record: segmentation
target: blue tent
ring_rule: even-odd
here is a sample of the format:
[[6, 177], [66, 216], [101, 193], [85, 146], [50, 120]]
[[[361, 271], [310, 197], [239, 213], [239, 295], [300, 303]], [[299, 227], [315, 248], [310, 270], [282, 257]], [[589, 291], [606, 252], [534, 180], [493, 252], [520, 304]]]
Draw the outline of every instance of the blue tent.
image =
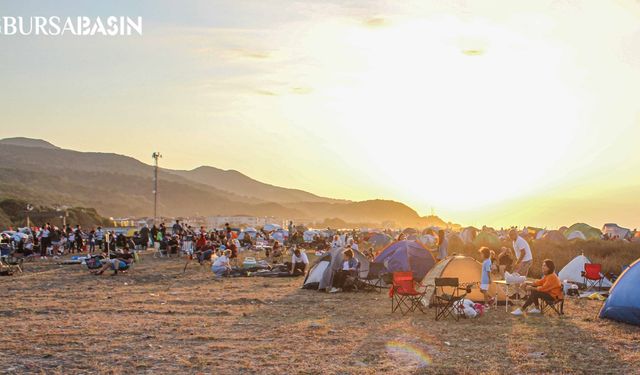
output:
[[383, 263], [387, 272], [393, 272], [412, 271], [416, 280], [422, 280], [428, 272], [434, 266], [436, 262], [432, 254], [422, 244], [417, 241], [405, 240], [392, 243], [375, 258], [374, 262]]
[[379, 233], [374, 235], [369, 238], [368, 242], [375, 247], [376, 247], [380, 248], [388, 245], [391, 241], [392, 240], [390, 236], [389, 236], [385, 234]]
[[640, 284], [640, 259], [638, 259], [621, 274], [610, 290], [610, 294], [600, 312], [600, 318], [606, 318], [640, 326], [640, 293], [637, 291]]

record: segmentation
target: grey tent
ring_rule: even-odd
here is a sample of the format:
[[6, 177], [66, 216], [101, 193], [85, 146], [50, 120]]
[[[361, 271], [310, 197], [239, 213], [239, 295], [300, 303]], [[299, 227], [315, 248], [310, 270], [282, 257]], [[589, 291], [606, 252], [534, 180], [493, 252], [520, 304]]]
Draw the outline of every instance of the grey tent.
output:
[[[304, 289], [324, 290], [331, 287], [333, 279], [334, 273], [341, 268], [343, 260], [343, 253], [346, 248], [336, 248], [329, 251], [318, 258], [311, 267], [304, 281], [303, 286]], [[355, 258], [359, 263], [359, 273], [360, 277], [366, 277], [369, 271], [369, 259], [357, 250], [353, 250]]]

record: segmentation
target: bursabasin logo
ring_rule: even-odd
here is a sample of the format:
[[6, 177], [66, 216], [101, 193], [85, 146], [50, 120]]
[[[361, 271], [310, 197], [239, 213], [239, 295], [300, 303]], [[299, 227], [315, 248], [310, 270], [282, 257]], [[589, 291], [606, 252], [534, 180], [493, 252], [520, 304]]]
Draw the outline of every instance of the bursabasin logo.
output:
[[34, 35], [43, 36], [61, 36], [65, 35], [82, 36], [121, 36], [142, 35], [142, 17], [129, 17], [119, 16], [97, 17], [77, 16], [79, 17], [64, 17], [54, 16], [50, 17], [38, 16], [27, 17], [15, 16], [2, 16], [0, 19], [0, 35], [5, 36], [15, 36], [19, 35], [26, 36]]

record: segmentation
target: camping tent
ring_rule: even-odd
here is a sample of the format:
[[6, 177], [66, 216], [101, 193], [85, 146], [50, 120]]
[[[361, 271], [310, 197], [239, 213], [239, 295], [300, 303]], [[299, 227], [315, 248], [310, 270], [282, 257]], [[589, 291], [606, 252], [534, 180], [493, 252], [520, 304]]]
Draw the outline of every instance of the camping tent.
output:
[[586, 237], [582, 232], [578, 231], [573, 231], [567, 235], [567, 239], [570, 240], [586, 240]]
[[[578, 255], [566, 265], [562, 269], [558, 274], [561, 281], [569, 281], [577, 283], [584, 283], [584, 279], [581, 274], [584, 269], [586, 263], [592, 263], [586, 256], [582, 255]], [[605, 277], [601, 285], [606, 288], [610, 288], [613, 284]]]
[[373, 249], [381, 249], [386, 246], [393, 241], [391, 237], [387, 235], [382, 233], [378, 233], [370, 237], [367, 241], [370, 244], [375, 248]]
[[616, 281], [610, 291], [610, 295], [600, 311], [600, 318], [606, 318], [640, 326], [640, 294], [637, 289], [640, 284], [640, 259], [637, 259], [630, 267], [626, 269]]
[[562, 233], [568, 234], [574, 231], [578, 231], [582, 232], [585, 236], [587, 240], [600, 239], [602, 233], [599, 229], [592, 227], [587, 224], [583, 223], [575, 223], [568, 228]]
[[[448, 277], [458, 278], [461, 285], [469, 283], [473, 284], [471, 293], [467, 295], [467, 298], [476, 301], [484, 301], [484, 296], [480, 290], [479, 286], [481, 279], [482, 267], [481, 263], [470, 257], [462, 256], [450, 256], [436, 264], [428, 273], [422, 283], [424, 285], [434, 285], [435, 278]], [[503, 289], [492, 283], [489, 288], [489, 295], [493, 297], [497, 296], [497, 301], [504, 301], [506, 298]], [[430, 287], [425, 298], [425, 302], [430, 300], [433, 294], [434, 288]]]
[[[333, 276], [336, 271], [340, 269], [342, 265], [344, 248], [335, 248], [316, 259], [313, 265], [311, 266], [303, 284], [304, 289], [323, 290], [332, 287]], [[366, 277], [369, 271], [369, 261], [367, 257], [363, 255], [360, 251], [352, 249], [354, 253], [355, 259], [357, 259], [360, 265], [359, 270], [360, 277]]]
[[550, 230], [552, 231], [547, 231], [543, 237], [544, 242], [545, 241], [554, 242], [565, 242], [567, 239], [560, 231], [556, 230]]
[[429, 270], [434, 266], [436, 262], [431, 252], [424, 247], [420, 242], [404, 240], [393, 243], [386, 248], [375, 258], [374, 262], [379, 263], [383, 263], [387, 272], [391, 272], [412, 271], [416, 280], [422, 280]]
[[501, 241], [495, 233], [487, 231], [481, 231], [476, 237], [473, 241], [474, 246], [480, 247], [485, 246], [494, 249], [499, 249], [501, 246]]
[[282, 243], [288, 238], [288, 234], [289, 235], [287, 230], [280, 229], [275, 232], [271, 234], [271, 238], [280, 242], [281, 243]]
[[456, 233], [452, 232], [446, 236], [446, 237], [448, 241], [448, 252], [451, 254], [462, 251], [464, 247], [464, 243], [460, 237], [460, 235]]
[[479, 230], [473, 227], [468, 227], [463, 229], [460, 235], [461, 238], [465, 244], [472, 244], [475, 238]]
[[427, 234], [419, 236], [418, 240], [422, 243], [427, 246], [432, 246], [436, 245], [437, 241], [437, 237], [434, 236], [429, 234]]
[[303, 232], [303, 240], [308, 243], [313, 242], [313, 240], [316, 235], [320, 236], [320, 232], [316, 230], [308, 230]]
[[246, 238], [243, 236], [247, 236], [248, 235], [251, 239], [255, 239], [257, 235], [257, 230], [251, 227], [248, 227], [243, 230], [244, 235], [238, 236], [241, 238]]
[[275, 224], [266, 224], [263, 228], [264, 231], [267, 232], [275, 231], [276, 230], [281, 229], [283, 228], [279, 225]]
[[626, 239], [631, 237], [631, 232], [628, 228], [623, 228], [614, 223], [608, 223], [604, 225], [602, 231], [604, 234], [608, 234], [610, 238]]

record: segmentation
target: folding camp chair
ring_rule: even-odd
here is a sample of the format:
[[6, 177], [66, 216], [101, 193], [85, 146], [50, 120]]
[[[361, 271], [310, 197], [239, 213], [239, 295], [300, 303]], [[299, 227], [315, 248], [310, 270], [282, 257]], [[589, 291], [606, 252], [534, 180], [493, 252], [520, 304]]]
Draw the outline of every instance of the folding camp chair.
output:
[[[461, 315], [458, 310], [462, 308], [461, 302], [471, 290], [471, 286], [469, 285], [464, 288], [460, 288], [459, 279], [457, 278], [435, 278], [434, 282], [435, 290], [432, 297], [431, 306], [435, 307], [435, 321], [451, 316], [457, 321]], [[460, 295], [460, 291], [464, 291], [464, 293]]]
[[586, 269], [581, 273], [584, 280], [584, 284], [586, 285], [586, 290], [589, 290], [595, 287], [601, 288], [604, 276], [601, 272], [601, 264], [585, 263], [584, 268]]
[[376, 291], [380, 294], [381, 289], [384, 288], [385, 284], [382, 278], [385, 268], [383, 263], [369, 262], [369, 269], [367, 274], [364, 278], [359, 278], [360, 283], [363, 287], [364, 290], [372, 290]]
[[414, 281], [413, 273], [409, 271], [410, 272], [394, 272], [393, 274], [392, 285], [389, 291], [389, 296], [391, 297], [392, 309], [392, 313], [399, 309], [403, 316], [404, 315], [409, 312], [413, 312], [417, 309], [424, 313], [422, 303], [422, 299], [426, 293], [426, 289], [422, 292], [416, 291], [416, 285], [422, 286]]
[[558, 316], [560, 316], [564, 315], [564, 294], [561, 295], [561, 296], [550, 303], [543, 299], [539, 299], [540, 307], [541, 312], [544, 314], [546, 310], [551, 309], [556, 312]]
[[16, 269], [20, 272], [22, 272], [22, 268], [21, 266], [23, 261], [23, 257], [16, 257], [13, 255], [14, 251], [10, 246], [6, 244], [2, 244], [0, 247], [0, 265], [1, 265], [8, 269], [13, 273], [13, 270]]

